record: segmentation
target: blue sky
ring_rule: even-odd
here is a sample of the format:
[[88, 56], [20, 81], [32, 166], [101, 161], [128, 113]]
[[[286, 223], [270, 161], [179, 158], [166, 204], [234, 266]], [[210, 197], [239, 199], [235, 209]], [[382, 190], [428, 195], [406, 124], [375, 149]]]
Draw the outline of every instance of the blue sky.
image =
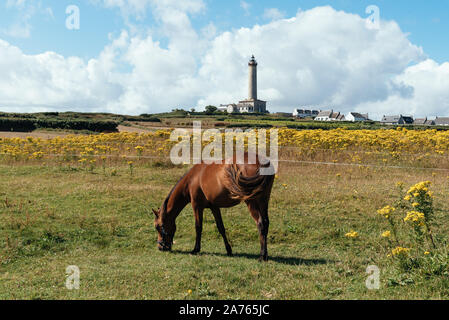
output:
[[[438, 62], [449, 61], [449, 43], [446, 36], [449, 31], [449, 3], [441, 0], [418, 1], [392, 0], [375, 1], [369, 0], [302, 0], [288, 0], [276, 1], [264, 0], [252, 1], [230, 0], [226, 1], [206, 0], [206, 9], [202, 12], [193, 16], [192, 23], [195, 28], [200, 29], [213, 21], [219, 31], [225, 31], [235, 28], [248, 27], [267, 22], [263, 15], [266, 8], [276, 8], [288, 18], [294, 16], [298, 10], [305, 10], [318, 6], [330, 5], [335, 9], [357, 14], [361, 16], [368, 16], [365, 12], [366, 7], [373, 4], [379, 6], [381, 19], [397, 21], [403, 31], [409, 34], [410, 41], [423, 47], [426, 53]], [[31, 35], [27, 38], [19, 38], [2, 34], [2, 38], [13, 44], [18, 46], [26, 53], [33, 54], [45, 51], [55, 51], [66, 56], [75, 55], [90, 58], [96, 56], [109, 41], [108, 34], [113, 33], [119, 33], [126, 25], [119, 8], [107, 9], [100, 5], [88, 0], [75, 1], [71, 0], [41, 0], [42, 7], [51, 7], [54, 17], [41, 13], [35, 14], [30, 21], [31, 27]], [[65, 28], [65, 21], [67, 17], [65, 10], [67, 6], [73, 4], [79, 5], [81, 16], [81, 28], [77, 31], [70, 31]], [[22, 13], [16, 8], [4, 8], [0, 12], [0, 29], [4, 29], [15, 22]], [[147, 12], [142, 20], [131, 19], [133, 23], [149, 27], [157, 26], [158, 22]], [[248, 3], [248, 9], [244, 9], [244, 3]]]
[[[338, 109], [343, 112], [356, 111], [367, 112], [378, 118], [384, 114], [399, 113], [427, 116], [449, 115], [449, 44], [446, 39], [449, 28], [449, 2], [439, 0], [420, 1], [388, 0], [371, 1], [359, 0], [305, 0], [301, 1], [239, 0], [219, 1], [206, 0], [2, 0], [0, 9], [0, 111], [31, 111], [70, 110], [123, 112], [134, 114], [165, 111], [177, 107], [202, 109], [205, 105], [235, 102], [246, 97], [247, 59], [254, 53], [259, 62], [259, 97], [268, 101], [268, 109], [272, 111], [288, 111], [301, 106]], [[80, 30], [66, 29], [66, 7], [75, 4], [80, 9]], [[364, 21], [369, 15], [365, 11], [370, 4], [380, 9], [380, 29], [368, 29]]]

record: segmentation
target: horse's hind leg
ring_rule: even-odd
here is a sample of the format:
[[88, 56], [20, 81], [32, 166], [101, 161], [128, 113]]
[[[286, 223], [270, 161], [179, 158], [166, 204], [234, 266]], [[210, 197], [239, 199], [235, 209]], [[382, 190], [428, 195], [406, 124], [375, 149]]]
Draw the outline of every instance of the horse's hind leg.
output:
[[267, 238], [269, 226], [268, 209], [268, 203], [265, 204], [264, 202], [256, 199], [252, 200], [246, 201], [247, 205], [252, 216], [255, 221], [256, 221], [259, 233], [261, 249], [260, 256], [259, 260], [267, 261], [268, 259], [267, 242]]
[[202, 224], [203, 226], [203, 208], [201, 207], [193, 206], [194, 215], [195, 219], [195, 223], [196, 237], [195, 246], [191, 254], [196, 254], [200, 252], [201, 246]]
[[228, 256], [232, 256], [232, 250], [231, 245], [230, 245], [226, 236], [225, 228], [222, 220], [222, 216], [219, 208], [211, 208], [211, 210], [214, 216], [218, 230], [222, 236], [223, 238], [227, 253]]

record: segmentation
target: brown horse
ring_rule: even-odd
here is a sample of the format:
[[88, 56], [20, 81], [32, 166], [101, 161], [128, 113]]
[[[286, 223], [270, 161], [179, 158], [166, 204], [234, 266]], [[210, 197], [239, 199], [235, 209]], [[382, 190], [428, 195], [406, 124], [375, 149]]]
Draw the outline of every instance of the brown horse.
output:
[[261, 248], [260, 259], [266, 261], [268, 257], [267, 248], [267, 237], [269, 225], [268, 205], [274, 178], [274, 169], [267, 175], [261, 175], [261, 168], [273, 168], [267, 159], [263, 159], [256, 156], [256, 164], [247, 164], [248, 154], [244, 153], [245, 164], [236, 164], [235, 155], [231, 163], [207, 164], [203, 163], [195, 165], [179, 180], [170, 192], [159, 210], [153, 210], [155, 217], [154, 225], [158, 233], [158, 249], [165, 251], [171, 249], [176, 229], [175, 220], [185, 206], [190, 202], [194, 212], [196, 232], [196, 241], [192, 254], [200, 253], [203, 216], [204, 208], [210, 208], [215, 219], [218, 230], [222, 236], [228, 255], [232, 257], [232, 249], [227, 239], [221, 215], [220, 208], [227, 208], [237, 205], [243, 201], [247, 204], [248, 208], [258, 227]]

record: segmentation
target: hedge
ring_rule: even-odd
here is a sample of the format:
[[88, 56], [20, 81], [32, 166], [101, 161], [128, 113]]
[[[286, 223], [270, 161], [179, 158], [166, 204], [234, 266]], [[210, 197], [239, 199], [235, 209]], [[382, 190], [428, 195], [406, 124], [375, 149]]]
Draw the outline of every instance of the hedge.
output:
[[34, 119], [30, 119], [8, 118], [0, 118], [0, 131], [13, 131], [28, 132], [32, 131], [36, 129], [36, 127]]
[[126, 121], [146, 122], [161, 122], [161, 120], [160, 119], [155, 117], [137, 116], [123, 116], [123, 120]]
[[117, 132], [118, 121], [111, 121], [89, 120], [63, 120], [41, 119], [36, 119], [36, 126], [39, 128], [65, 129], [72, 130], [85, 130], [97, 132]]
[[265, 124], [249, 123], [233, 123], [227, 125], [227, 128], [272, 128], [273, 126], [269, 124]]
[[39, 128], [59, 129], [74, 130], [86, 130], [96, 132], [117, 132], [118, 121], [83, 120], [75, 120], [71, 119], [67, 120], [45, 119], [33, 119], [25, 118], [27, 119], [9, 118], [0, 118], [0, 131], [16, 131], [29, 132]]

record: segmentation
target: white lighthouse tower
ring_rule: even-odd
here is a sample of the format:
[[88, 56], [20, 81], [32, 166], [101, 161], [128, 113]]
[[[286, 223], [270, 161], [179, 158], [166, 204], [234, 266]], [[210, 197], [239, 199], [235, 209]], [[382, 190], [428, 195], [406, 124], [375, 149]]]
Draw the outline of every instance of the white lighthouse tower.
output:
[[237, 112], [244, 113], [266, 113], [266, 101], [258, 100], [257, 95], [257, 66], [258, 64], [255, 58], [253, 54], [248, 63], [248, 99], [241, 101], [237, 104], [220, 105], [218, 109], [222, 111], [226, 111], [229, 113]]
[[248, 64], [249, 68], [249, 83], [248, 92], [249, 92], [248, 96], [248, 100], [257, 100], [257, 63], [253, 55], [250, 60]]
[[266, 101], [258, 100], [257, 95], [257, 66], [258, 64], [253, 54], [248, 63], [248, 99], [239, 102], [236, 106], [239, 112], [260, 113], [266, 113]]

